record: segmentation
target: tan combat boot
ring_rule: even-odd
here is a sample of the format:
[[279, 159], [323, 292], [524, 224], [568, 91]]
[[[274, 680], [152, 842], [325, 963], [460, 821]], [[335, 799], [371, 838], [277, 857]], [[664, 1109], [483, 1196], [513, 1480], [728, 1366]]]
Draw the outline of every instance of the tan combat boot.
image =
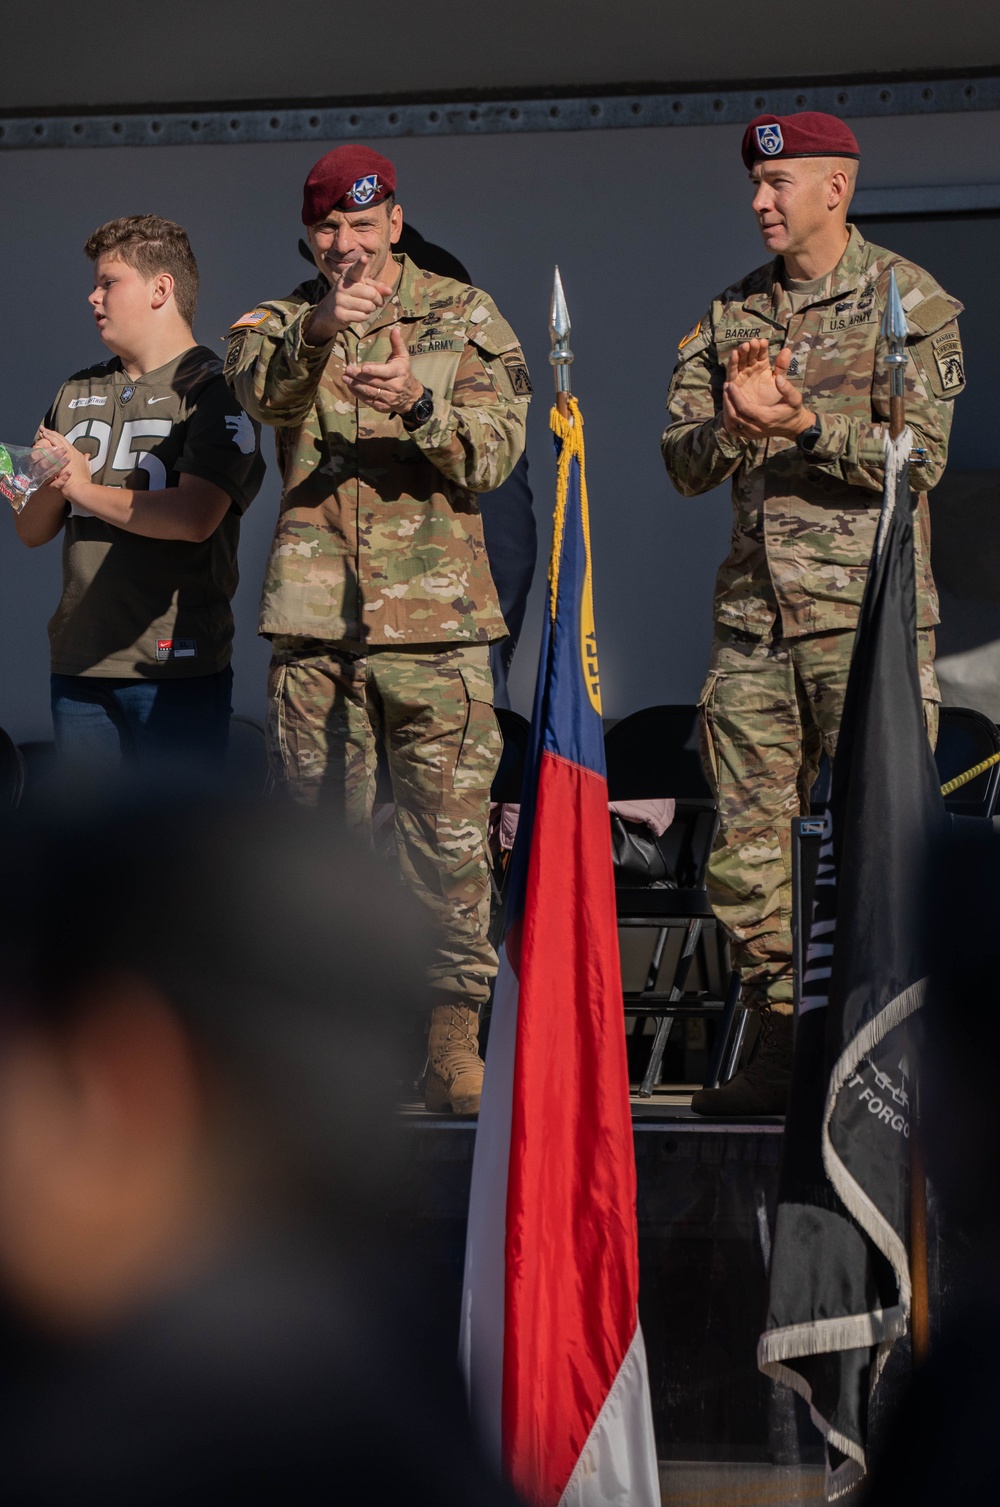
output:
[[456, 1115], [475, 1115], [479, 1112], [484, 1065], [478, 1054], [478, 1013], [474, 1010], [453, 1004], [444, 1004], [433, 1007], [428, 1042], [428, 1066], [425, 1082], [425, 1105], [428, 1110], [439, 1113], [449, 1109]]

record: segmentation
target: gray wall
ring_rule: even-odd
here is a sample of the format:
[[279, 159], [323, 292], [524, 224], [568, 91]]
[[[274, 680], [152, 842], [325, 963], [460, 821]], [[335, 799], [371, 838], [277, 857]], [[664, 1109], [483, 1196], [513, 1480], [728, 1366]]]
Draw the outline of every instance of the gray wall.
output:
[[506, 0], [502, 7], [449, 0], [384, 0], [376, 7], [326, 0], [284, 0], [279, 9], [258, 0], [171, 0], [169, 7], [133, 5], [113, 11], [55, 0], [42, 11], [25, 0], [8, 0], [4, 8], [4, 109], [155, 102], [371, 96], [394, 92], [536, 88], [649, 80], [753, 80], [927, 69], [966, 69], [992, 63], [1000, 54], [1000, 11], [980, 0], [950, 0], [946, 13], [938, 0], [839, 0], [833, 16], [815, 0], [773, 0], [754, 11], [735, 0], [713, 0], [712, 5], [645, 0], [575, 0], [571, 7], [551, 0]]
[[[547, 550], [554, 471], [547, 425], [550, 396], [547, 320], [553, 263], [560, 263], [573, 320], [574, 382], [586, 418], [599, 638], [606, 714], [614, 717], [655, 701], [689, 701], [696, 696], [709, 650], [712, 577], [728, 546], [729, 504], [725, 494], [687, 502], [671, 491], [658, 453], [663, 403], [677, 341], [703, 312], [712, 294], [762, 260], [738, 152], [740, 131], [729, 126], [684, 129], [399, 141], [381, 144], [397, 162], [403, 208], [425, 235], [451, 248], [494, 296], [523, 339], [537, 388], [528, 437], [543, 546]], [[91, 273], [79, 249], [92, 227], [116, 214], [155, 211], [186, 224], [202, 269], [203, 291], [195, 333], [216, 349], [229, 323], [260, 298], [285, 293], [299, 280], [299, 187], [318, 147], [283, 145], [54, 151], [0, 154], [0, 196], [6, 233], [0, 259], [7, 313], [0, 410], [0, 438], [26, 442], [64, 376], [102, 355], [85, 301]], [[0, 720], [18, 739], [48, 736], [46, 622], [60, 591], [58, 545], [27, 553], [0, 517]], [[995, 182], [1000, 158], [1000, 114], [855, 121], [864, 152], [863, 182], [868, 185]], [[260, 716], [268, 647], [255, 638], [256, 600], [279, 490], [273, 467], [245, 522], [235, 664], [237, 710]], [[514, 704], [527, 707], [535, 670], [543, 568], [514, 673]], [[965, 464], [986, 467], [1000, 460], [984, 454]]]
[[968, 388], [956, 404], [948, 470], [931, 499], [932, 563], [940, 597], [942, 622], [937, 635], [937, 672], [944, 704], [974, 707], [1000, 722], [1000, 468], [1000, 442], [996, 419], [998, 380], [1000, 376], [1000, 305], [993, 292], [1000, 255], [1000, 215], [960, 220], [864, 222], [864, 232], [873, 242], [890, 243], [901, 253], [934, 270], [966, 307], [962, 327]]

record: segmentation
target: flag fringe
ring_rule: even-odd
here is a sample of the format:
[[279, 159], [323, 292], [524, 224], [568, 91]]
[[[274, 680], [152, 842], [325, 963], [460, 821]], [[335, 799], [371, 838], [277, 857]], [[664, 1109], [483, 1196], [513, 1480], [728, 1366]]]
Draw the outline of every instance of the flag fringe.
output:
[[793, 1358], [854, 1349], [865, 1349], [893, 1341], [905, 1331], [905, 1318], [899, 1306], [884, 1310], [872, 1310], [859, 1314], [816, 1320], [766, 1331], [761, 1336], [758, 1343], [758, 1360], [761, 1366]]
[[837, 1195], [864, 1231], [891, 1264], [895, 1273], [904, 1319], [909, 1317], [911, 1297], [909, 1254], [903, 1242], [862, 1187], [852, 1176], [834, 1149], [830, 1133], [830, 1124], [838, 1095], [860, 1062], [894, 1029], [922, 1007], [928, 980], [924, 978], [909, 986], [893, 999], [850, 1041], [832, 1069], [822, 1128], [822, 1150], [824, 1166]]
[[885, 540], [896, 506], [899, 478], [908, 464], [913, 441], [909, 427], [905, 427], [895, 440], [891, 439], [887, 428], [884, 433], [884, 478], [883, 497], [875, 544], [870, 568], [874, 570], [880, 561]]
[[764, 1331], [759, 1340], [757, 1352], [758, 1370], [795, 1390], [809, 1405], [811, 1419], [825, 1440], [847, 1458], [844, 1464], [831, 1471], [828, 1463], [825, 1490], [826, 1501], [835, 1501], [853, 1491], [864, 1478], [868, 1466], [864, 1450], [833, 1427], [814, 1407], [809, 1381], [782, 1362], [800, 1357], [856, 1349], [875, 1349], [869, 1392], [875, 1389], [893, 1344], [907, 1333], [911, 1294], [908, 1251], [859, 1184], [852, 1178], [833, 1148], [829, 1128], [837, 1097], [861, 1060], [891, 1032], [921, 1007], [928, 982], [924, 978], [897, 995], [849, 1044], [832, 1069], [822, 1129], [822, 1152], [827, 1175], [845, 1207], [893, 1267], [901, 1297], [898, 1307]]
[[826, 1500], [833, 1501], [849, 1492], [863, 1480], [867, 1467], [865, 1453], [855, 1442], [838, 1431], [813, 1405], [811, 1385], [805, 1377], [782, 1363], [787, 1360], [839, 1351], [876, 1349], [870, 1392], [875, 1385], [894, 1342], [906, 1333], [906, 1317], [900, 1306], [889, 1309], [789, 1326], [765, 1332], [758, 1341], [757, 1366], [762, 1373], [796, 1391], [808, 1404], [812, 1421], [824, 1439], [846, 1457], [850, 1464], [831, 1469], [828, 1462], [825, 1489]]
[[[763, 1366], [758, 1358], [759, 1367], [773, 1380], [785, 1384], [797, 1393], [807, 1404], [812, 1422], [826, 1442], [846, 1457], [840, 1466], [832, 1468], [827, 1458], [824, 1495], [826, 1501], [834, 1501], [844, 1498], [862, 1483], [866, 1474], [863, 1453], [854, 1442], [834, 1428], [814, 1407], [812, 1401], [812, 1388], [806, 1379], [797, 1372], [776, 1361]], [[785, 1331], [774, 1331], [778, 1334]]]
[[[906, 1245], [835, 1150], [830, 1126], [839, 1097], [861, 1061], [922, 1006], [928, 984], [924, 977], [901, 991], [846, 1043], [831, 1072], [823, 1108], [821, 1147], [824, 1172], [846, 1211], [891, 1265], [900, 1301], [890, 1307], [791, 1325], [762, 1333], [757, 1348], [758, 1369], [792, 1389], [806, 1401], [812, 1421], [828, 1445], [846, 1458], [834, 1468], [828, 1454], [824, 1496], [831, 1502], [845, 1497], [863, 1482], [867, 1472], [866, 1445], [845, 1435], [816, 1409], [811, 1382], [788, 1364], [795, 1359], [853, 1351], [873, 1353], [869, 1374], [869, 1398], [875, 1390], [894, 1342], [907, 1333], [911, 1299], [909, 1256]], [[865, 600], [873, 586], [871, 573], [880, 565], [899, 503], [898, 494], [906, 479], [912, 442], [911, 431], [906, 427], [895, 441], [884, 430], [884, 490]]]

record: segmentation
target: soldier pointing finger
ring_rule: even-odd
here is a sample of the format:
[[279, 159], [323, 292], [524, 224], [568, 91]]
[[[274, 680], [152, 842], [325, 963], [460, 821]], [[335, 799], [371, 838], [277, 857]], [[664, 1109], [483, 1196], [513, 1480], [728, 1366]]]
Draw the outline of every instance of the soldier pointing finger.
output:
[[260, 630], [272, 640], [268, 732], [272, 765], [297, 800], [339, 809], [352, 824], [365, 824], [371, 816], [380, 752], [391, 777], [401, 872], [436, 919], [440, 939], [430, 970], [432, 1005], [425, 1098], [429, 1108], [473, 1114], [478, 1108], [483, 1066], [477, 1051], [478, 1011], [488, 998], [497, 960], [488, 938], [490, 887], [486, 843], [489, 791], [501, 747], [492, 702], [489, 645], [507, 635], [489, 568], [476, 496], [503, 483], [522, 453], [530, 382], [517, 338], [486, 292], [420, 269], [394, 250], [403, 226], [393, 163], [366, 147], [344, 146], [316, 162], [305, 183], [302, 217], [318, 276], [283, 298], [266, 301], [236, 321], [231, 330], [225, 374], [250, 414], [274, 426], [285, 490], [263, 590]]
[[[330, 211], [318, 225], [308, 228], [309, 242], [318, 266], [329, 283], [329, 290], [316, 306], [306, 324], [310, 341], [316, 345], [330, 340], [355, 321], [365, 322], [392, 297], [393, 285], [378, 278], [384, 275], [390, 240], [383, 248], [378, 237], [372, 235], [372, 227], [379, 229], [378, 220], [373, 214], [364, 218], [344, 212]], [[402, 227], [402, 215], [398, 205], [393, 205], [387, 224], [390, 235]], [[377, 264], [372, 267], [373, 255]]]

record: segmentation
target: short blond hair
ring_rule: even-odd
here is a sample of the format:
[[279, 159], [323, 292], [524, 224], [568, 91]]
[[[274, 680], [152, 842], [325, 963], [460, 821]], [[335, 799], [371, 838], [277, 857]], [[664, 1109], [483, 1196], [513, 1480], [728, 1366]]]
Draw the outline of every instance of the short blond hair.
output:
[[114, 254], [149, 280], [161, 272], [168, 272], [174, 280], [174, 295], [178, 311], [189, 325], [193, 324], [197, 301], [199, 280], [197, 265], [185, 230], [176, 223], [154, 215], [133, 215], [107, 222], [94, 231], [85, 244], [84, 251], [90, 261], [95, 262], [102, 255]]

